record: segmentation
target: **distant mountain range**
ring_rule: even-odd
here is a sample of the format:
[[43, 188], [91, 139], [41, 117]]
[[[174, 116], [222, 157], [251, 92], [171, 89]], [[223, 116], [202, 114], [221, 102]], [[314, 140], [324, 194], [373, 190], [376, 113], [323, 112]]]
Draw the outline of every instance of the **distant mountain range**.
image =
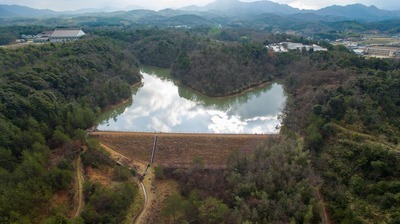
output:
[[[47, 9], [36, 9], [24, 6], [16, 5], [4, 5], [0, 4], [0, 18], [19, 17], [23, 17], [27, 18], [32, 17], [49, 17], [63, 15], [73, 15], [91, 13], [98, 13], [103, 12], [108, 13], [112, 12], [121, 11], [122, 9], [111, 7], [105, 7], [97, 9], [91, 8], [81, 9], [73, 11], [55, 11]], [[137, 6], [128, 6], [123, 9], [125, 11], [141, 9], [141, 7]]]
[[336, 6], [338, 5], [331, 6], [315, 11], [316, 14], [326, 16], [336, 16], [351, 19], [369, 21], [374, 21], [390, 19], [396, 18], [400, 18], [400, 11], [391, 11], [379, 9], [373, 5], [368, 7], [364, 5], [360, 4], [352, 4], [354, 5], [340, 6]]
[[29, 7], [16, 5], [0, 5], [0, 17], [34, 17], [49, 16], [53, 16], [57, 15], [57, 12], [51, 10], [45, 9], [46, 10], [38, 9], [34, 9]]
[[[360, 4], [356, 4], [344, 6], [331, 6], [317, 10], [301, 10], [285, 4], [281, 4], [266, 0], [262, 0], [254, 2], [242, 2], [238, 0], [218, 0], [201, 7], [197, 6], [184, 7], [178, 10], [167, 9], [156, 12], [151, 10], [144, 10], [154, 17], [167, 17], [178, 16], [179, 20], [190, 15], [190, 18], [194, 19], [199, 22], [205, 19], [208, 20], [207, 16], [214, 15], [214, 17], [222, 17], [238, 19], [247, 19], [257, 17], [264, 14], [275, 14], [281, 16], [288, 16], [305, 20], [324, 21], [334, 21], [355, 20], [369, 22], [400, 18], [400, 11], [391, 11], [379, 9], [374, 6], [367, 6]], [[0, 5], [0, 18], [27, 17], [51, 17], [64, 15], [109, 12], [118, 11], [118, 9], [107, 7], [100, 9], [85, 9], [74, 11], [70, 11], [58, 12], [50, 10], [43, 10], [35, 9], [23, 6], [13, 5]], [[128, 7], [124, 11], [136, 9], [139, 7]], [[143, 13], [141, 10], [135, 10], [138, 12]]]
[[[351, 20], [374, 21], [384, 20], [396, 18], [400, 18], [400, 11], [391, 11], [379, 9], [374, 6], [367, 6], [360, 4], [355, 4], [344, 6], [339, 6], [335, 5], [317, 10], [301, 10], [285, 4], [281, 4], [266, 0], [264, 0], [253, 2], [242, 2], [238, 0], [218, 0], [202, 7], [192, 6], [182, 8], [183, 10], [192, 11], [217, 11], [226, 16], [246, 17], [258, 15], [266, 13], [271, 13], [279, 15], [304, 14], [314, 14], [328, 18], [336, 18], [336, 20]], [[319, 19], [324, 19], [320, 17]]]
[[218, 0], [208, 4], [202, 7], [196, 6], [191, 6], [183, 8], [181, 10], [194, 11], [216, 11], [221, 12], [228, 16], [236, 15], [237, 16], [251, 15], [267, 13], [286, 14], [292, 14], [300, 12], [301, 10], [289, 6], [284, 4], [281, 4], [270, 1], [262, 0], [264, 1], [248, 2], [242, 2], [238, 0]]

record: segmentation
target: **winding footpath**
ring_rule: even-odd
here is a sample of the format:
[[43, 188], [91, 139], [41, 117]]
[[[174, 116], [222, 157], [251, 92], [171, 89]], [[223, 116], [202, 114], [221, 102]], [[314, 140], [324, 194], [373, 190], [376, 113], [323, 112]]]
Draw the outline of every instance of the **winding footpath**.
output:
[[74, 215], [75, 218], [79, 216], [81, 214], [83, 207], [84, 202], [83, 197], [83, 184], [84, 180], [83, 173], [83, 169], [80, 155], [85, 151], [82, 151], [77, 157], [75, 163], [76, 168], [75, 173], [75, 180], [76, 178], [75, 185], [75, 191], [74, 200], [77, 204], [77, 209]]
[[[84, 205], [83, 192], [83, 184], [84, 180], [83, 171], [83, 167], [81, 159], [81, 154], [85, 152], [85, 151], [80, 152], [75, 161], [75, 183], [74, 190], [75, 188], [74, 202], [76, 205], [76, 210], [73, 216], [75, 218], [81, 215], [82, 210]], [[110, 153], [112, 159], [120, 165], [124, 165], [133, 166], [137, 168], [137, 172], [143, 172], [146, 166], [142, 163], [135, 161], [133, 161], [125, 156], [113, 150], [104, 144], [100, 144], [106, 151]], [[143, 182], [139, 182], [143, 193], [144, 200], [140, 210], [133, 219], [132, 223], [146, 223], [147, 215], [148, 213], [146, 209], [150, 208], [149, 203], [148, 204], [149, 199], [145, 184]], [[148, 178], [148, 180], [152, 180], [152, 178]], [[151, 186], [151, 182], [149, 182], [149, 186]], [[151, 173], [151, 177], [153, 172], [148, 172]], [[128, 162], [130, 164], [125, 164]]]
[[319, 189], [317, 191], [317, 197], [320, 202], [321, 202], [322, 206], [322, 223], [325, 224], [331, 224], [328, 214], [328, 210], [322, 194], [321, 193]]
[[140, 223], [137, 221], [141, 220], [142, 213], [143, 215], [144, 213], [144, 208], [147, 206], [148, 198], [146, 189], [143, 183], [141, 182], [140, 181], [140, 186], [141, 186], [144, 197], [144, 201], [140, 210], [136, 216], [134, 218], [132, 222], [133, 224]]
[[[150, 169], [146, 176], [141, 183], [140, 181], [139, 184], [141, 187], [144, 199], [142, 207], [138, 214], [135, 216], [132, 223], [149, 223], [151, 218], [151, 211], [152, 205], [155, 201], [155, 192], [151, 191], [151, 187], [153, 184], [154, 176], [153, 171], [152, 173]], [[104, 144], [100, 143], [101, 147], [103, 147], [111, 156], [111, 158], [119, 164], [124, 165], [130, 167], [135, 167], [137, 173], [143, 173], [147, 167], [144, 163], [131, 159], [120, 153], [116, 151]]]

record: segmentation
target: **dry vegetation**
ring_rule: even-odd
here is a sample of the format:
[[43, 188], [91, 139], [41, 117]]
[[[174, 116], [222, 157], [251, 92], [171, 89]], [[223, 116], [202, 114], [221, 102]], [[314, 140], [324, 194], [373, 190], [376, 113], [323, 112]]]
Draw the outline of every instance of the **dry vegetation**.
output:
[[[154, 164], [152, 164], [150, 171], [144, 181], [149, 198], [149, 202], [143, 212], [138, 219], [144, 223], [171, 223], [171, 217], [161, 215], [161, 212], [166, 205], [166, 199], [173, 194], [179, 192], [178, 182], [171, 173], [180, 169], [191, 171], [195, 166], [202, 169], [192, 174], [200, 179], [202, 175], [207, 174], [207, 181], [201, 185], [208, 185], [211, 191], [216, 186], [215, 182], [221, 182], [221, 172], [227, 168], [227, 162], [233, 151], [238, 150], [245, 154], [249, 154], [256, 149], [259, 144], [268, 140], [281, 138], [277, 135], [238, 135], [216, 134], [186, 134], [156, 133], [158, 138]], [[90, 136], [98, 139], [101, 144], [110, 154], [114, 159], [122, 164], [133, 167], [140, 173], [144, 172], [145, 167], [141, 167], [149, 163], [152, 151], [155, 133], [101, 132], [92, 132]], [[164, 167], [166, 178], [156, 179], [153, 175], [154, 167]]]
[[[244, 135], [198, 134], [177, 134], [157, 133], [158, 138], [157, 145], [157, 150], [155, 156], [155, 166], [159, 165], [168, 168], [186, 168], [192, 166], [195, 160], [201, 160], [205, 168], [217, 169], [226, 167], [226, 162], [232, 151], [239, 150], [244, 153], [248, 153], [255, 149], [260, 142], [273, 138], [279, 138], [279, 135]], [[92, 132], [91, 136], [97, 138], [101, 143], [106, 145], [126, 156], [147, 164], [150, 160], [155, 133], [134, 133], [112, 132]]]

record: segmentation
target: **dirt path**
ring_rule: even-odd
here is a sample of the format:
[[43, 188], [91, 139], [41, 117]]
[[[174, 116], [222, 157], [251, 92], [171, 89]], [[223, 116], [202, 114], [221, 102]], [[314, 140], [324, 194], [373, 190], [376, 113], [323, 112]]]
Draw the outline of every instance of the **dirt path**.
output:
[[84, 180], [83, 173], [83, 169], [80, 155], [82, 154], [80, 153], [75, 161], [76, 170], [75, 171], [75, 177], [76, 181], [75, 186], [75, 190], [76, 192], [74, 196], [74, 200], [77, 204], [77, 209], [74, 215], [74, 217], [78, 217], [81, 214], [83, 207], [84, 202], [83, 197], [83, 184]]
[[144, 195], [144, 201], [141, 209], [135, 218], [134, 218], [132, 223], [134, 224], [139, 223], [143, 223], [141, 222], [145, 219], [143, 217], [147, 215], [148, 213], [148, 196], [147, 191], [145, 186], [142, 181], [140, 184], [142, 191]]
[[325, 203], [323, 196], [321, 193], [320, 189], [316, 189], [318, 190], [316, 191], [318, 200], [321, 202], [322, 208], [322, 223], [325, 224], [331, 224], [328, 214], [328, 210]]
[[143, 215], [143, 211], [146, 206], [148, 202], [148, 198], [146, 189], [143, 183], [141, 181], [140, 186], [141, 186], [144, 198], [144, 201], [142, 207], [139, 212], [135, 217], [136, 218], [134, 218], [132, 223], [138, 223], [138, 219], [139, 221], [142, 213]]
[[[150, 223], [152, 219], [151, 214], [155, 210], [156, 202], [156, 197], [154, 189], [154, 174], [152, 168], [147, 172], [146, 176], [140, 184], [144, 197], [144, 201], [143, 206], [140, 212], [136, 217], [132, 223]], [[143, 173], [146, 169], [147, 165], [142, 162], [137, 161], [126, 156], [116, 151], [101, 142], [100, 144], [106, 151], [110, 153], [111, 157], [118, 163], [131, 167], [134, 167], [139, 174]]]

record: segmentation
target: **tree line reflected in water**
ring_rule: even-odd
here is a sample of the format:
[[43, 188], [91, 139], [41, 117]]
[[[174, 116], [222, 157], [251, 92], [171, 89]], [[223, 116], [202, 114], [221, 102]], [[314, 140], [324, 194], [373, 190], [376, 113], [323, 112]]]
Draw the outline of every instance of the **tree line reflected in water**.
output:
[[151, 68], [144, 68], [142, 71], [142, 85], [133, 87], [132, 99], [114, 109], [107, 112], [99, 119], [98, 130], [123, 131], [178, 132], [209, 133], [275, 133], [279, 131], [280, 122], [278, 118], [283, 109], [286, 98], [282, 85], [275, 83], [271, 83], [260, 87], [256, 87], [241, 94], [225, 97], [207, 97], [189, 88], [176, 84], [169, 74], [169, 70], [165, 69]]

